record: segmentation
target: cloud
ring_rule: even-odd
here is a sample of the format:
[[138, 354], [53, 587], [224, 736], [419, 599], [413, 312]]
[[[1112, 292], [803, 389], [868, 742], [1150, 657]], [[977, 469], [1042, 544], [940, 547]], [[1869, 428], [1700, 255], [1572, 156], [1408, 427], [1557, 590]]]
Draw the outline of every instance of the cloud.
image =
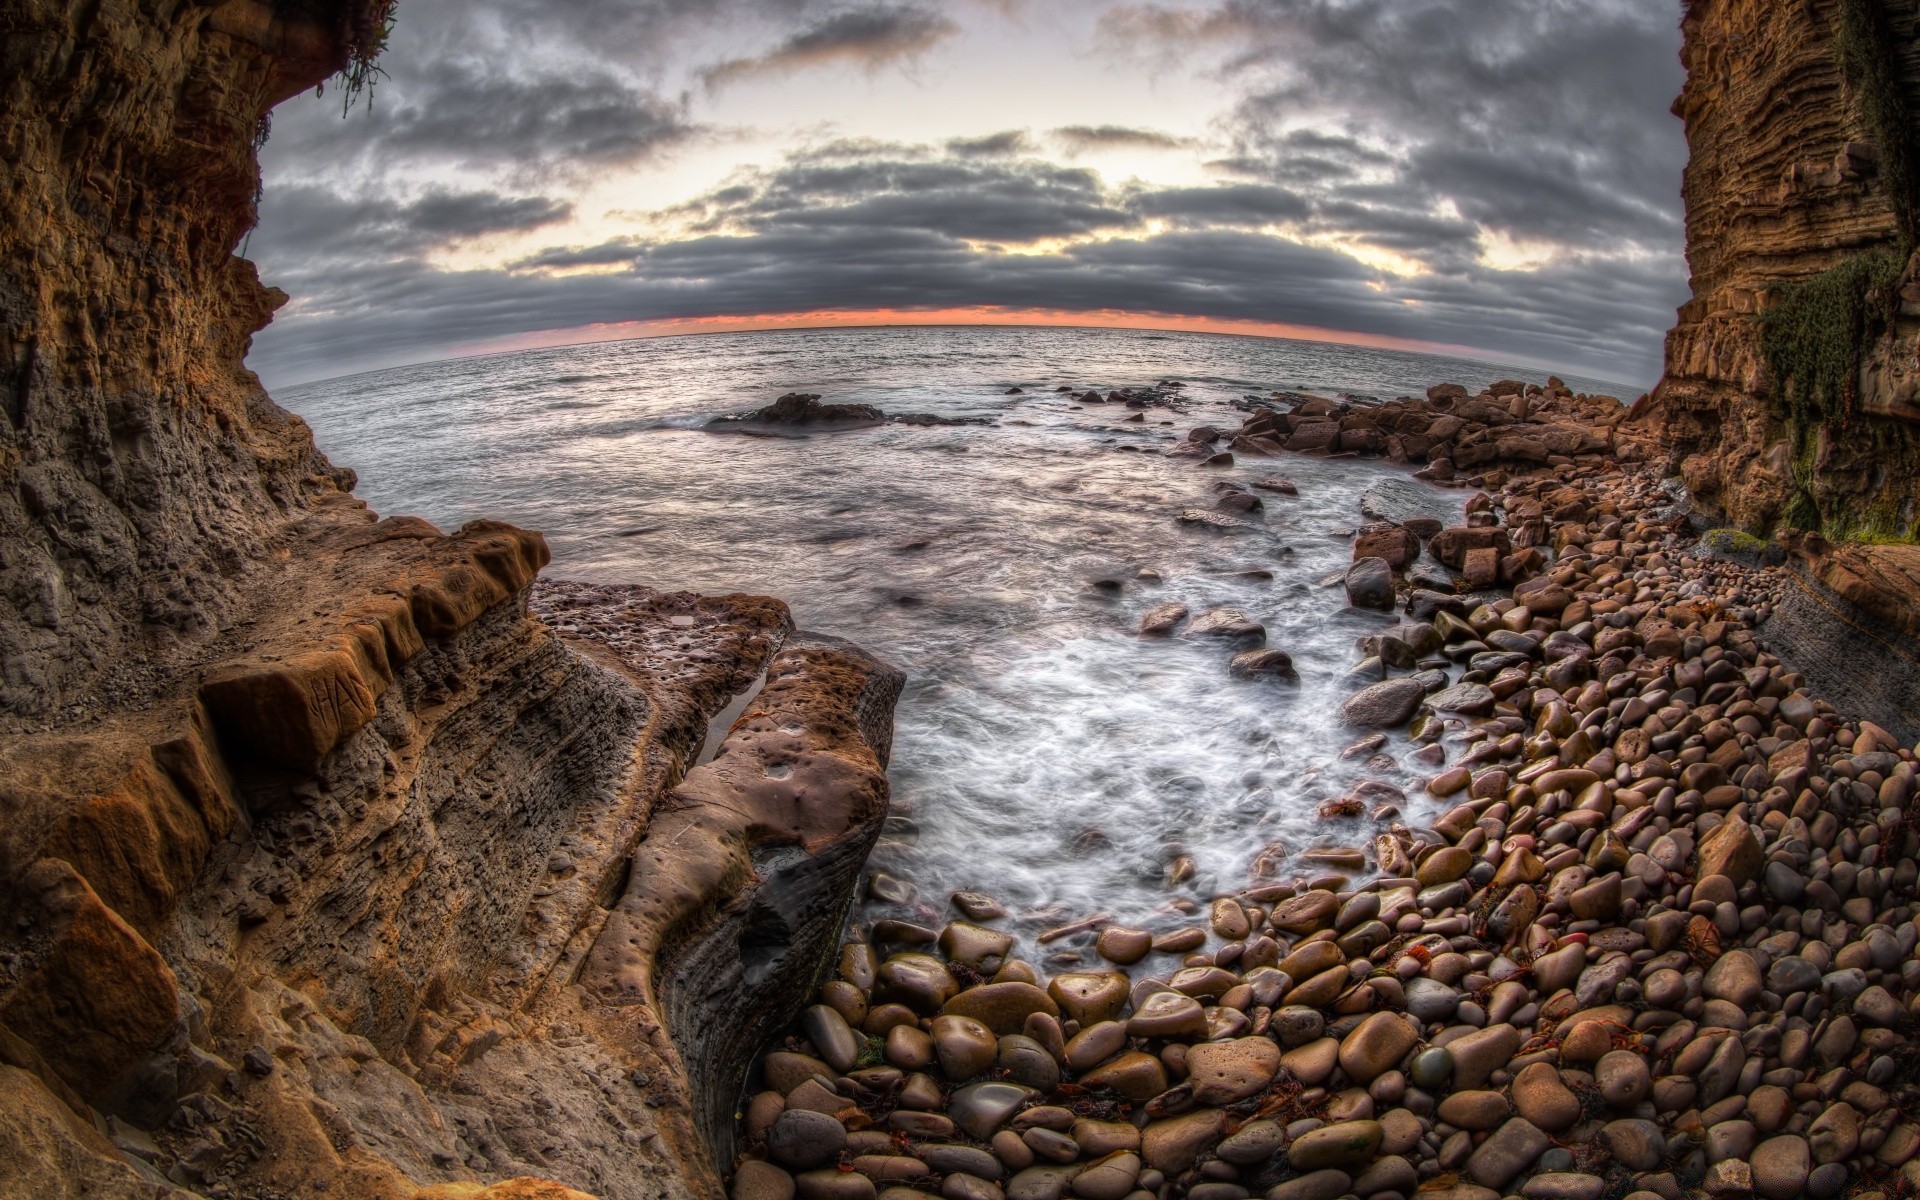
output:
[[[923, 146], [835, 143], [790, 155], [780, 167], [742, 177], [682, 208], [697, 227], [671, 237], [618, 236], [590, 245], [554, 245], [492, 270], [444, 271], [418, 256], [341, 269], [353, 251], [347, 245], [266, 242], [257, 248], [268, 276], [300, 297], [262, 337], [255, 361], [270, 372], [295, 377], [326, 373], [349, 353], [364, 362], [421, 358], [422, 349], [594, 323], [872, 309], [1024, 308], [1073, 311], [1108, 310], [1284, 323], [1478, 346], [1513, 357], [1547, 358], [1597, 375], [1625, 376], [1664, 326], [1662, 269], [1606, 259], [1560, 264], [1535, 273], [1489, 269], [1462, 254], [1456, 272], [1402, 279], [1368, 265], [1333, 245], [1311, 245], [1266, 227], [1370, 224], [1375, 237], [1425, 249], [1447, 241], [1470, 248], [1475, 227], [1397, 213], [1328, 211], [1316, 199], [1276, 185], [1239, 182], [1210, 187], [1112, 189], [1093, 172], [1037, 160], [964, 158]], [[1025, 251], [1035, 243], [1059, 243], [1048, 254]], [[407, 209], [424, 223], [430, 208]]]
[[1108, 150], [1178, 150], [1194, 145], [1194, 140], [1152, 130], [1109, 125], [1071, 125], [1052, 130], [1050, 136], [1061, 145], [1070, 156]]
[[718, 88], [753, 78], [784, 75], [806, 69], [832, 65], [851, 65], [872, 71], [911, 60], [960, 31], [958, 25], [933, 10], [919, 7], [877, 5], [836, 13], [790, 37], [764, 55], [728, 60], [705, 70], [703, 77], [708, 88]]
[[1025, 130], [1011, 130], [979, 137], [950, 139], [944, 145], [949, 154], [961, 157], [1003, 157], [1029, 153], [1036, 148]]
[[[1172, 0], [1162, 3], [887, 0], [407, 0], [373, 107], [342, 122], [336, 97], [284, 105], [264, 156], [268, 186], [250, 254], [295, 300], [256, 341], [252, 362], [282, 379], [431, 356], [454, 344], [601, 322], [869, 308], [1019, 307], [1255, 319], [1468, 345], [1605, 376], [1648, 378], [1685, 285], [1678, 180], [1686, 146], [1666, 105], [1681, 81], [1671, 0]], [[970, 59], [988, 27], [1039, 40], [1064, 90], [1091, 70], [1104, 86], [1147, 88], [1168, 69], [1218, 95], [1211, 121], [1114, 108], [1115, 123], [1065, 123], [1102, 107], [991, 109], [1009, 129], [975, 136], [971, 92], [949, 97], [950, 123], [909, 144], [845, 118], [825, 143], [796, 84], [793, 132], [725, 128], [715, 114], [764, 97], [701, 85], [822, 68], [844, 72], [930, 63], [962, 90], [976, 85]], [[1185, 186], [1113, 182], [1086, 167], [1100, 151], [1155, 152]], [[679, 171], [736, 142], [763, 156], [700, 180], [673, 176], [670, 203], [649, 200], [659, 170]], [[631, 189], [608, 212], [608, 180]], [[1089, 45], [1061, 31], [1098, 29]]]

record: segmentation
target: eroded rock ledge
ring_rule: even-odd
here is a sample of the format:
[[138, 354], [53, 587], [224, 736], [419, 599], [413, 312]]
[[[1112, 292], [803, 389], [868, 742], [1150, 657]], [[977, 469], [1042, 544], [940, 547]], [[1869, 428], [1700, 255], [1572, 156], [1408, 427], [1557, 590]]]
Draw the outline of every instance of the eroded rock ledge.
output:
[[[374, 0], [0, 2], [0, 199], [0, 882], [0, 1196], [455, 1197], [560, 1197], [554, 1178], [605, 1199], [715, 1194], [701, 1124], [728, 1052], [707, 1030], [781, 1019], [795, 970], [741, 975], [695, 1028], [677, 996], [725, 978], [773, 909], [797, 958], [836, 930], [844, 864], [884, 811], [888, 714], [899, 676], [854, 650], [798, 638], [777, 600], [531, 586], [548, 553], [540, 535], [486, 522], [446, 534], [412, 518], [379, 519], [242, 364], [249, 339], [285, 300], [233, 252], [256, 219], [255, 135], [273, 105], [328, 78], [349, 60], [348, 30]], [[747, 722], [713, 765], [695, 769], [715, 716], [764, 674], [769, 729]], [[666, 844], [696, 803], [742, 816], [724, 839]], [[785, 791], [748, 778], [749, 764], [787, 755], [795, 774]], [[632, 939], [614, 967], [592, 965], [609, 926]]]

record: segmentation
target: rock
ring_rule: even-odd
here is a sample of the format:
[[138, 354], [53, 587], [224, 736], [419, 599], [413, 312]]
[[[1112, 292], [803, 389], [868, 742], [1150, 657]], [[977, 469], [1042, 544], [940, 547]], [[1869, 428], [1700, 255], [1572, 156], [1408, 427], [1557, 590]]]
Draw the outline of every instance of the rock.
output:
[[1224, 1113], [1216, 1109], [1201, 1109], [1183, 1115], [1151, 1122], [1142, 1131], [1143, 1156], [1147, 1165], [1170, 1175], [1177, 1175], [1189, 1169], [1201, 1154], [1211, 1150], [1220, 1140], [1226, 1119]]
[[[1014, 939], [1010, 934], [965, 922], [952, 922], [941, 931], [938, 944], [943, 953], [951, 961], [960, 963], [977, 970], [984, 968], [990, 971], [1011, 950]], [[994, 966], [986, 966], [991, 961]]]
[[795, 1181], [789, 1173], [772, 1164], [755, 1160], [745, 1160], [736, 1171], [730, 1189], [731, 1200], [791, 1200], [795, 1193]]
[[1605, 1190], [1606, 1182], [1602, 1177], [1588, 1174], [1565, 1172], [1550, 1172], [1536, 1175], [1526, 1180], [1520, 1194], [1530, 1200], [1599, 1200]]
[[1127, 1037], [1125, 1023], [1106, 1020], [1083, 1029], [1065, 1044], [1065, 1063], [1076, 1072], [1089, 1070], [1110, 1058], [1125, 1046]]
[[847, 1144], [847, 1132], [838, 1120], [826, 1114], [805, 1110], [788, 1109], [775, 1120], [766, 1135], [767, 1152], [775, 1163], [792, 1169], [803, 1170], [824, 1165], [837, 1157]]
[[1144, 959], [1151, 949], [1152, 936], [1148, 931], [1118, 926], [1108, 926], [1100, 931], [1095, 944], [1096, 953], [1109, 961], [1122, 966], [1132, 965]]
[[1383, 1134], [1380, 1124], [1372, 1120], [1356, 1120], [1327, 1125], [1307, 1132], [1296, 1138], [1288, 1150], [1289, 1161], [1296, 1171], [1309, 1172], [1332, 1168], [1345, 1168], [1362, 1165], [1371, 1160], [1379, 1147]]
[[829, 1168], [804, 1172], [795, 1178], [797, 1195], [803, 1200], [875, 1200], [876, 1192], [874, 1182], [864, 1175]]
[[1162, 1038], [1203, 1037], [1206, 1033], [1206, 1022], [1202, 1007], [1196, 999], [1174, 992], [1161, 992], [1148, 997], [1138, 1005], [1134, 1014], [1127, 1022], [1127, 1033], [1133, 1037]]
[[1004, 1168], [992, 1154], [976, 1148], [960, 1145], [943, 1145], [928, 1144], [915, 1147], [915, 1152], [934, 1173], [946, 1174], [958, 1172], [969, 1174], [983, 1180], [998, 1181], [1004, 1174]]
[[1046, 995], [1058, 1006], [1057, 1014], [1078, 1022], [1084, 1027], [1115, 1020], [1123, 1012], [1129, 999], [1130, 983], [1126, 974], [1115, 972], [1072, 972], [1056, 976], [1049, 982]]
[[1208, 610], [1192, 620], [1186, 631], [1186, 636], [1219, 638], [1231, 641], [1249, 641], [1257, 644], [1265, 639], [1265, 627], [1240, 610], [1227, 607], [1218, 607]]
[[[1645, 1059], [1636, 1053], [1624, 1050], [1615, 1050], [1607, 1053], [1600, 1058], [1594, 1070], [1595, 1080], [1607, 1102], [1615, 1108], [1630, 1108], [1648, 1097], [1652, 1086], [1651, 1072]], [[1548, 1126], [1536, 1121], [1544, 1129]]]
[[1851, 1158], [1859, 1147], [1862, 1122], [1859, 1113], [1849, 1104], [1842, 1102], [1833, 1104], [1812, 1121], [1807, 1136], [1815, 1161], [1821, 1164], [1839, 1163]]
[[981, 1074], [994, 1064], [999, 1047], [992, 1028], [971, 1016], [945, 1014], [933, 1019], [930, 1032], [942, 1071], [951, 1082], [964, 1082]]
[[1742, 1159], [1726, 1159], [1712, 1164], [1707, 1171], [1702, 1187], [1709, 1195], [1719, 1197], [1737, 1197], [1750, 1195], [1752, 1191], [1752, 1179], [1750, 1166]]
[[936, 1013], [959, 989], [943, 961], [930, 955], [915, 953], [904, 953], [887, 958], [876, 971], [874, 993], [875, 1000], [882, 1003], [900, 1003], [924, 1015]]
[[1380, 558], [1363, 558], [1351, 564], [1345, 575], [1345, 585], [1349, 604], [1355, 607], [1388, 610], [1394, 608], [1394, 588], [1393, 567], [1387, 560]]
[[1220, 1143], [1215, 1150], [1217, 1157], [1229, 1163], [1246, 1166], [1264, 1163], [1286, 1145], [1285, 1128], [1273, 1119], [1258, 1119], [1247, 1123]]
[[1277, 1184], [1266, 1192], [1266, 1200], [1336, 1200], [1347, 1193], [1352, 1186], [1352, 1178], [1348, 1173], [1334, 1169], [1323, 1169], [1302, 1174]]
[[1397, 1066], [1418, 1040], [1418, 1032], [1396, 1013], [1374, 1013], [1352, 1031], [1340, 1045], [1337, 1062], [1350, 1078], [1364, 1085]]
[[1174, 602], [1155, 606], [1142, 616], [1137, 626], [1137, 632], [1143, 636], [1169, 636], [1188, 618], [1190, 611], [1187, 605]]
[[843, 1074], [853, 1069], [863, 1048], [863, 1042], [853, 1031], [839, 1012], [826, 1005], [813, 1005], [803, 1012], [800, 1021], [802, 1030], [834, 1072]]
[[1262, 1092], [1273, 1079], [1280, 1066], [1281, 1052], [1274, 1042], [1264, 1037], [1249, 1037], [1196, 1045], [1187, 1050], [1186, 1063], [1195, 1102], [1202, 1105], [1222, 1107]]
[[1473, 1152], [1466, 1165], [1466, 1175], [1476, 1183], [1486, 1187], [1503, 1189], [1530, 1167], [1551, 1144], [1547, 1136], [1523, 1118], [1516, 1117], [1507, 1121]]
[[1733, 816], [1710, 831], [1700, 841], [1696, 850], [1695, 879], [1702, 879], [1713, 874], [1726, 876], [1738, 886], [1752, 881], [1758, 877], [1764, 863], [1763, 853], [1758, 840], [1751, 828], [1743, 819]]
[[1413, 1060], [1409, 1075], [1414, 1086], [1429, 1092], [1436, 1091], [1450, 1079], [1453, 1068], [1453, 1058], [1451, 1052], [1444, 1047], [1433, 1047], [1419, 1053]]
[[1807, 1139], [1786, 1133], [1766, 1140], [1753, 1149], [1753, 1156], [1746, 1161], [1753, 1169], [1753, 1191], [1768, 1200], [1792, 1200], [1807, 1188], [1807, 1176], [1812, 1170], [1812, 1155], [1807, 1146]]
[[1079, 1082], [1090, 1088], [1109, 1088], [1136, 1102], [1145, 1102], [1167, 1089], [1167, 1079], [1164, 1066], [1158, 1057], [1137, 1051], [1129, 1051], [1084, 1074]]
[[1133, 1190], [1142, 1166], [1140, 1155], [1127, 1151], [1122, 1151], [1105, 1157], [1089, 1165], [1075, 1176], [1070, 1186], [1073, 1194], [1086, 1200], [1120, 1200]]
[[1284, 678], [1294, 678], [1297, 674], [1291, 656], [1278, 649], [1268, 647], [1245, 650], [1235, 655], [1229, 662], [1230, 674], [1243, 677], [1274, 676]]
[[1457, 1089], [1476, 1089], [1484, 1086], [1493, 1071], [1502, 1068], [1519, 1048], [1523, 1039], [1519, 1031], [1510, 1025], [1498, 1024], [1456, 1039], [1447, 1046], [1454, 1059], [1453, 1085]]
[[1442, 1121], [1460, 1128], [1476, 1131], [1489, 1131], [1495, 1129], [1511, 1116], [1513, 1110], [1506, 1097], [1498, 1091], [1456, 1091], [1442, 1100], [1437, 1111]]
[[1061, 1011], [1048, 993], [1031, 984], [1020, 982], [1001, 982], [972, 987], [955, 995], [944, 1004], [942, 1014], [973, 1018], [997, 1035], [1022, 1032], [1029, 1016], [1039, 1013], [1057, 1017]]
[[1282, 1056], [1282, 1066], [1306, 1086], [1315, 1086], [1325, 1082], [1336, 1068], [1341, 1042], [1327, 1036], [1285, 1052]]
[[1581, 1102], [1562, 1081], [1558, 1071], [1550, 1063], [1540, 1062], [1525, 1066], [1515, 1077], [1512, 1086], [1513, 1103], [1520, 1115], [1539, 1128], [1550, 1133], [1560, 1133], [1572, 1128], [1582, 1117]]
[[985, 1141], [1035, 1094], [1032, 1089], [1015, 1084], [992, 1081], [985, 1081], [966, 1085], [952, 1094], [947, 1113], [960, 1128], [976, 1139]]
[[1342, 715], [1347, 724], [1363, 728], [1395, 728], [1408, 722], [1426, 694], [1425, 686], [1416, 678], [1400, 678], [1387, 680], [1371, 685], [1348, 699], [1342, 706]]
[[1497, 698], [1491, 689], [1479, 683], [1461, 683], [1446, 688], [1430, 697], [1427, 702], [1434, 711], [1474, 715], [1486, 715], [1492, 711]]
[[1034, 1039], [1021, 1035], [1008, 1035], [1000, 1038], [995, 1062], [1012, 1081], [1044, 1093], [1052, 1092], [1062, 1082], [1059, 1064], [1048, 1050]]
[[1759, 998], [1764, 989], [1759, 967], [1751, 954], [1744, 950], [1732, 950], [1720, 956], [1706, 972], [1703, 985], [1704, 994], [1711, 998], [1725, 1000], [1741, 1008], [1747, 1008]]
[[1635, 1118], [1612, 1121], [1602, 1128], [1601, 1136], [1614, 1159], [1629, 1170], [1643, 1171], [1655, 1169], [1666, 1155], [1666, 1141], [1660, 1126], [1649, 1120]]

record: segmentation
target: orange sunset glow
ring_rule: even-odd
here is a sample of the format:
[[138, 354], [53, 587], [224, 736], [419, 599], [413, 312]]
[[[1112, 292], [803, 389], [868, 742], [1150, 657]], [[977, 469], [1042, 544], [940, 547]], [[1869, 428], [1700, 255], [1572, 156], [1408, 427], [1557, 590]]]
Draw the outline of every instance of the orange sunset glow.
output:
[[460, 346], [460, 355], [477, 355], [630, 339], [738, 332], [900, 326], [1032, 326], [1153, 330], [1312, 341], [1418, 353], [1455, 355], [1476, 353], [1470, 347], [1280, 322], [1189, 317], [1111, 309], [1088, 311], [972, 307], [968, 308], [824, 310], [784, 314], [733, 315], [603, 323], [543, 331]]

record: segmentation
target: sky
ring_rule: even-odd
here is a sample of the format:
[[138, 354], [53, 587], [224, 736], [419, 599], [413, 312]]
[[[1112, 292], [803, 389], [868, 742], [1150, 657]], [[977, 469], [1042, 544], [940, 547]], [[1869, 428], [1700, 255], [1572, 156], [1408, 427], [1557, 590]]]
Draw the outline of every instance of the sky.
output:
[[1665, 0], [403, 0], [377, 88], [344, 116], [337, 88], [282, 104], [263, 152], [262, 219], [242, 250], [291, 300], [256, 339], [248, 362], [273, 386], [494, 349], [705, 330], [879, 323], [1088, 323], [1268, 333], [1453, 352], [1651, 385], [1686, 282], [1679, 185], [1687, 148], [1670, 106], [1680, 87], [1678, 4]]

